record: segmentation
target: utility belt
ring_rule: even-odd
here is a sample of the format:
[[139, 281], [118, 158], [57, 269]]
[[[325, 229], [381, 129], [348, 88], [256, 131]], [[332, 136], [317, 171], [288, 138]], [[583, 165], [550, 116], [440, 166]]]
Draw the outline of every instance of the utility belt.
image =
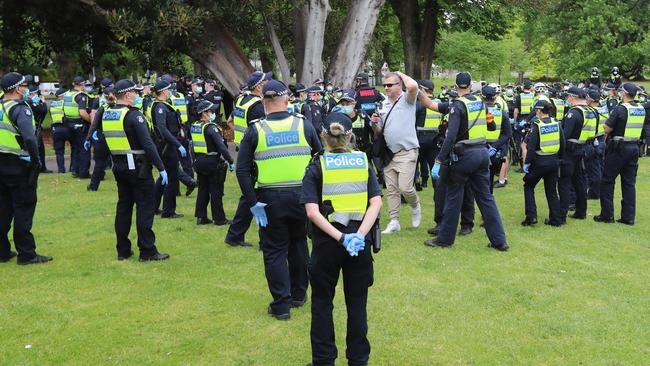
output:
[[[152, 168], [152, 164], [144, 152], [141, 154], [117, 155], [112, 155], [112, 159], [116, 162], [126, 163], [131, 171], [135, 170], [137, 174], [137, 177], [142, 179], [147, 178], [151, 175]], [[133, 168], [129, 162], [129, 155], [133, 157]]]
[[594, 138], [590, 138], [585, 141], [580, 141], [576, 139], [568, 139], [567, 142], [567, 152], [574, 152], [582, 149], [589, 144], [589, 140], [591, 140], [592, 145], [593, 143]]
[[535, 151], [536, 156], [541, 159], [557, 159], [559, 155], [557, 154], [559, 153], [544, 153], [540, 151]]
[[453, 152], [461, 157], [466, 151], [482, 149], [486, 149], [486, 143], [484, 142], [470, 144], [466, 143], [458, 142], [454, 145], [453, 150]]
[[296, 186], [276, 187], [270, 187], [266, 186], [268, 187], [258, 187], [257, 190], [260, 191], [285, 191], [298, 192], [302, 192], [302, 186]]
[[430, 128], [420, 127], [416, 127], [417, 135], [428, 135], [437, 134], [439, 133], [439, 129], [437, 128]]
[[84, 123], [82, 119], [80, 118], [72, 118], [64, 117], [63, 120], [63, 124], [69, 127], [78, 128], [82, 127]]
[[612, 139], [608, 140], [607, 145], [607, 150], [611, 149], [615, 151], [619, 151], [625, 146], [639, 145], [640, 141], [639, 139], [625, 139], [624, 137], [618, 136], [614, 136]]

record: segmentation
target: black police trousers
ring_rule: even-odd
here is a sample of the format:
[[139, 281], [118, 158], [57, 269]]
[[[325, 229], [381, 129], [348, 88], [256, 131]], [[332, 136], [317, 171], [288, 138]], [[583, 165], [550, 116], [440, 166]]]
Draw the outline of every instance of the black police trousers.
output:
[[113, 171], [116, 180], [118, 192], [118, 200], [116, 209], [115, 226], [117, 241], [116, 245], [118, 256], [128, 257], [131, 252], [131, 243], [129, 236], [132, 223], [133, 206], [136, 205], [136, 216], [137, 242], [140, 252], [140, 257], [147, 257], [157, 254], [157, 249], [155, 243], [155, 235], [152, 229], [155, 209], [154, 202], [154, 182], [150, 170], [148, 175], [144, 178], [139, 178], [136, 170], [123, 170], [117, 171]]
[[592, 152], [587, 156], [585, 164], [587, 177], [587, 190], [589, 199], [600, 199], [600, 187], [604, 165], [604, 158], [606, 147], [604, 140], [603, 142], [599, 142], [599, 146], [590, 146]]
[[619, 175], [621, 179], [622, 200], [621, 201], [621, 219], [627, 221], [633, 222], [635, 218], [636, 194], [635, 187], [640, 149], [638, 144], [634, 142], [620, 143], [617, 148], [613, 143], [608, 144], [605, 159], [603, 175], [601, 183], [601, 194], [600, 198], [601, 206], [601, 216], [605, 218], [614, 218], [614, 212], [613, 199], [616, 179]]
[[73, 161], [76, 161], [71, 170], [78, 174], [79, 178], [90, 178], [91, 150], [85, 150], [83, 147], [90, 125], [84, 122], [81, 127], [76, 127], [73, 129], [74, 143], [75, 147], [72, 152], [73, 156], [72, 157]]
[[234, 216], [231, 225], [230, 225], [226, 236], [226, 240], [234, 242], [240, 242], [245, 241], [245, 235], [249, 228], [252, 222], [253, 216], [250, 210], [250, 205], [246, 199], [242, 196], [241, 196]]
[[14, 170], [16, 174], [8, 174], [5, 172], [0, 172], [0, 258], [8, 258], [10, 254], [11, 248], [8, 236], [13, 221], [13, 240], [20, 261], [30, 261], [36, 254], [36, 246], [34, 238], [31, 231], [37, 200], [37, 190], [36, 185], [28, 186], [29, 171], [26, 163], [16, 159]]
[[216, 156], [198, 156], [195, 162], [194, 168], [197, 174], [198, 180], [198, 190], [195, 209], [195, 217], [200, 218], [207, 218], [207, 207], [209, 202], [211, 209], [212, 219], [218, 224], [226, 222], [226, 218], [223, 206], [224, 185], [227, 167], [220, 157]]
[[[371, 348], [367, 336], [368, 329], [366, 307], [369, 287], [373, 285], [373, 260], [371, 252], [372, 243], [367, 236], [365, 249], [356, 257], [351, 257], [342, 245], [322, 232], [314, 233], [313, 248], [309, 267], [310, 281], [312, 288], [312, 298], [311, 311], [312, 315], [311, 330], [312, 361], [314, 366], [321, 365], [333, 365], [338, 355], [335, 340], [335, 333], [333, 317], [333, 302], [340, 273], [343, 272], [343, 285], [347, 315], [346, 355], [349, 365], [367, 365]], [[338, 229], [345, 233], [357, 233], [359, 222], [345, 226], [334, 224]]]
[[95, 163], [93, 169], [90, 180], [89, 187], [95, 190], [97, 190], [101, 182], [105, 177], [105, 171], [110, 159], [110, 153], [105, 139], [103, 136], [97, 141], [92, 141], [93, 145], [93, 158]]
[[418, 159], [419, 170], [416, 168], [416, 179], [421, 177], [421, 181], [424, 185], [428, 180], [431, 170], [435, 162], [435, 159], [439, 149], [438, 149], [436, 141], [437, 133], [430, 133], [424, 134], [420, 132], [418, 134], [419, 146], [420, 144]]
[[[529, 173], [525, 174], [523, 178], [524, 184], [525, 212], [526, 218], [533, 220], [537, 220], [537, 208], [535, 200], [535, 188], [539, 181], [543, 179], [545, 192], [546, 197], [549, 209], [549, 224], [558, 225], [562, 223], [563, 217], [561, 216], [560, 203], [558, 195], [557, 187], [560, 162], [556, 157], [544, 156], [537, 156], [529, 168]], [[527, 153], [535, 154], [534, 150]]]
[[[57, 123], [52, 125], [51, 130], [53, 142], [53, 147], [55, 151], [58, 173], [66, 173], [65, 164], [65, 145], [66, 141], [69, 142], [71, 149], [71, 157], [73, 156], [72, 151], [75, 149], [74, 144], [74, 138], [73, 131], [69, 124]], [[72, 170], [72, 158], [71, 161], [71, 165], [70, 170]]]
[[[436, 182], [434, 190], [434, 199], [435, 211], [434, 220], [437, 226], [442, 223], [447, 192], [447, 188], [450, 184], [449, 169], [449, 165], [442, 165], [440, 172], [440, 177]], [[474, 200], [474, 195], [469, 185], [465, 185], [460, 220], [461, 229], [467, 228], [472, 229], [474, 226], [475, 213]]]
[[[161, 157], [166, 171], [168, 175], [168, 185], [163, 186], [161, 177], [158, 178], [155, 184], [155, 207], [159, 209], [161, 200], [162, 200], [162, 217], [170, 216], [176, 213], [176, 198], [179, 187], [179, 155], [174, 151], [164, 151]], [[168, 147], [168, 149], [173, 149], [173, 147]]]
[[584, 163], [584, 159], [586, 152], [583, 148], [579, 147], [573, 152], [566, 152], [561, 166], [560, 173], [559, 184], [558, 188], [561, 207], [561, 218], [565, 221], [572, 198], [572, 189], [575, 193], [575, 204], [576, 206], [575, 215], [583, 217], [586, 216], [587, 208], [587, 193], [586, 176]]
[[301, 301], [305, 299], [308, 285], [308, 275], [307, 271], [309, 256], [306, 235], [306, 213], [303, 205], [299, 203], [300, 191], [296, 190], [265, 189], [258, 192], [258, 201], [268, 204], [265, 208], [268, 220], [268, 225], [260, 228], [259, 232], [264, 261], [266, 278], [273, 300], [270, 305], [272, 312], [276, 314], [290, 313], [291, 300]]

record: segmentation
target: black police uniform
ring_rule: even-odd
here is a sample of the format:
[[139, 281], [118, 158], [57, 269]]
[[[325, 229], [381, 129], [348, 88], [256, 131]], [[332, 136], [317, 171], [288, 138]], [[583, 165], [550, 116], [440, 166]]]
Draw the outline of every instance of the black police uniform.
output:
[[[501, 109], [502, 119], [501, 127], [498, 140], [489, 144], [492, 148], [496, 149], [496, 153], [490, 158], [490, 191], [493, 192], [495, 180], [495, 177], [498, 177], [503, 163], [508, 154], [509, 142], [512, 136], [512, 127], [509, 121], [509, 111], [506, 109]], [[486, 105], [493, 106], [498, 104], [495, 102], [486, 102]]]
[[167, 104], [159, 101], [155, 100], [153, 104], [152, 113], [152, 122], [156, 127], [162, 139], [160, 148], [162, 160], [168, 175], [168, 185], [162, 186], [162, 178], [159, 177], [155, 185], [155, 198], [156, 208], [160, 207], [161, 198], [163, 203], [161, 217], [166, 218], [172, 217], [176, 214], [176, 195], [179, 185], [179, 169], [180, 157], [178, 149], [181, 145], [180, 138], [182, 126], [177, 111]]
[[[101, 129], [101, 121], [104, 111], [104, 106], [99, 106], [99, 102], [97, 100], [96, 112], [86, 137], [86, 141], [91, 141], [93, 148], [93, 158], [95, 163], [93, 169], [87, 189], [91, 191], [97, 191], [101, 182], [105, 177], [105, 171], [110, 161], [110, 154], [106, 140]], [[96, 131], [97, 133], [98, 140], [94, 140], [92, 136]], [[109, 103], [108, 106], [112, 108], [115, 103]]]
[[[487, 220], [485, 227], [491, 246], [500, 250], [507, 250], [506, 239], [501, 219], [493, 196], [490, 192], [489, 171], [489, 156], [485, 144], [465, 146], [462, 155], [457, 151], [457, 161], [449, 160], [456, 143], [469, 138], [468, 115], [464, 104], [457, 100], [450, 105], [447, 135], [436, 160], [450, 163], [448, 175], [449, 181], [445, 201], [445, 210], [438, 235], [435, 241], [439, 246], [451, 246], [454, 242], [466, 184], [470, 186], [482, 215]], [[464, 95], [470, 101], [477, 100], [478, 96]]]
[[[137, 245], [140, 251], [140, 258], [144, 260], [152, 258], [159, 254], [155, 244], [155, 235], [152, 229], [155, 211], [154, 200], [154, 182], [152, 172], [152, 164], [160, 171], [166, 170], [151, 137], [149, 127], [142, 113], [136, 107], [128, 107], [129, 111], [125, 117], [123, 127], [132, 150], [144, 150], [146, 154], [134, 156], [135, 162], [134, 168], [129, 167], [127, 155], [112, 155], [114, 176], [117, 184], [118, 196], [115, 219], [115, 228], [117, 240], [116, 248], [119, 258], [129, 258], [132, 254], [129, 234], [132, 224], [133, 204], [136, 208]], [[126, 105], [116, 104], [114, 108], [122, 108]]]
[[[251, 126], [245, 132], [238, 155], [236, 172], [240, 187], [246, 200], [245, 204], [249, 210], [257, 202], [269, 203], [265, 208], [269, 223], [266, 227], [260, 227], [259, 234], [264, 257], [265, 271], [269, 289], [273, 298], [269, 310], [274, 314], [288, 314], [292, 301], [304, 301], [308, 284], [308, 275], [307, 268], [309, 256], [306, 237], [306, 215], [304, 206], [300, 204], [301, 187], [255, 190], [253, 178], [254, 153], [258, 142], [258, 134], [255, 127]], [[316, 154], [322, 149], [319, 137], [308, 119], [303, 122], [305, 138], [312, 150], [312, 154]], [[275, 112], [265, 117], [268, 122], [285, 119], [291, 115], [287, 112]]]
[[48, 112], [48, 108], [47, 104], [43, 102], [39, 102], [38, 104], [34, 104], [34, 103], [30, 97], [27, 102], [31, 109], [33, 113], [36, 124], [36, 132], [38, 141], [39, 151], [39, 159], [41, 163], [41, 172], [47, 172], [45, 160], [45, 150], [43, 138], [42, 136], [43, 122]]
[[214, 122], [218, 124], [222, 122], [221, 106], [224, 96], [222, 91], [216, 89], [211, 91], [207, 92], [203, 95], [203, 99], [209, 101], [215, 105], [217, 109], [215, 110], [216, 118]]
[[[312, 315], [311, 332], [312, 360], [314, 365], [333, 365], [338, 354], [336, 346], [333, 316], [333, 301], [340, 273], [343, 272], [343, 286], [348, 319], [347, 318], [346, 356], [350, 365], [367, 365], [370, 352], [370, 344], [367, 338], [368, 327], [366, 310], [368, 291], [374, 280], [373, 261], [371, 250], [375, 237], [372, 232], [367, 235], [365, 248], [355, 257], [350, 256], [342, 245], [312, 224], [312, 252], [309, 267], [310, 282], [312, 287]], [[318, 204], [321, 212], [327, 212], [322, 201], [322, 170], [319, 159], [315, 159], [306, 169], [300, 201], [301, 204], [312, 203]], [[369, 200], [382, 194], [374, 172], [369, 168], [367, 191]], [[344, 234], [356, 233], [361, 225], [361, 221], [350, 221], [347, 226], [333, 221], [333, 225]]]
[[[530, 138], [527, 144], [528, 148], [525, 163], [529, 165], [529, 172], [523, 176], [524, 186], [525, 208], [526, 220], [529, 224], [537, 221], [537, 210], [534, 190], [539, 181], [543, 179], [544, 183], [545, 193], [549, 209], [549, 214], [548, 225], [559, 226], [563, 223], [564, 218], [561, 213], [560, 204], [557, 188], [560, 164], [565, 148], [565, 140], [562, 128], [559, 129], [560, 137], [560, 148], [558, 153], [553, 155], [541, 155], [537, 153], [541, 151], [540, 142], [540, 131], [536, 123], [531, 128]], [[544, 118], [540, 121], [546, 125], [551, 122], [551, 118]]]
[[642, 137], [645, 143], [646, 149], [645, 153], [642, 150], [641, 154], [646, 156], [650, 156], [650, 102], [647, 102], [643, 104], [643, 105], [646, 115], [644, 121], [644, 123]]
[[[82, 120], [82, 118], [72, 119], [65, 117], [69, 122], [72, 130], [74, 141], [74, 146], [72, 152], [71, 171], [80, 178], [90, 178], [90, 165], [91, 155], [90, 151], [86, 151], [83, 146], [90, 124]], [[91, 104], [89, 97], [85, 92], [80, 92], [75, 98], [75, 100], [78, 105], [79, 109], [89, 111]]]
[[564, 223], [572, 200], [572, 192], [575, 192], [575, 203], [576, 209], [572, 217], [582, 219], [586, 218], [587, 204], [587, 194], [586, 173], [584, 163], [585, 158], [590, 151], [585, 144], [580, 145], [569, 141], [573, 139], [578, 140], [582, 131], [584, 120], [583, 113], [575, 107], [572, 107], [565, 116], [563, 120], [563, 130], [567, 143], [564, 155], [562, 161], [558, 188], [561, 206], [561, 215]]
[[[8, 261], [12, 256], [11, 247], [8, 237], [13, 221], [13, 241], [18, 254], [18, 263], [28, 262], [37, 257], [35, 240], [31, 232], [37, 200], [37, 184], [34, 178], [30, 183], [30, 175], [34, 174], [33, 169], [40, 170], [39, 161], [38, 141], [32, 123], [33, 114], [28, 104], [17, 100], [19, 104], [11, 109], [8, 117], [20, 135], [19, 146], [28, 152], [31, 162], [27, 163], [14, 154], [0, 152], [0, 261]], [[2, 100], [3, 106], [0, 110], [5, 113], [4, 106], [8, 100]]]
[[427, 110], [418, 99], [416, 105], [416, 111], [415, 120], [417, 132], [417, 136], [420, 148], [417, 163], [420, 170], [416, 169], [415, 177], [416, 185], [419, 183], [420, 187], [426, 187], [429, 176], [429, 173], [435, 162], [435, 158], [438, 152], [439, 132], [417, 129], [417, 127], [424, 127], [427, 111]]
[[58, 173], [65, 173], [65, 146], [66, 140], [69, 144], [71, 150], [70, 157], [71, 155], [70, 168], [72, 172], [72, 150], [74, 150], [74, 140], [73, 129], [70, 123], [63, 118], [61, 123], [53, 123], [50, 128], [52, 136], [53, 146], [55, 153], [58, 171]]
[[[220, 129], [215, 123], [211, 123], [204, 129], [203, 133], [207, 148], [208, 154], [199, 153], [195, 154], [194, 168], [197, 173], [198, 183], [198, 188], [195, 212], [195, 217], [200, 218], [207, 218], [207, 206], [210, 202], [212, 218], [216, 225], [224, 225], [229, 223], [225, 215], [222, 199], [224, 195], [224, 185], [227, 168], [226, 161], [231, 165], [233, 161]], [[192, 129], [197, 128], [201, 129], [202, 126], [193, 125]], [[201, 133], [201, 130], [194, 132], [195, 133]]]
[[[638, 162], [640, 151], [639, 142], [629, 142], [617, 141], [620, 137], [624, 136], [627, 122], [627, 109], [622, 105], [618, 105], [612, 112], [607, 120], [606, 125], [614, 130], [608, 136], [608, 140], [605, 158], [605, 163], [601, 182], [600, 193], [601, 212], [598, 217], [602, 220], [614, 220], [614, 208], [613, 204], [615, 183], [616, 178], [620, 175], [621, 181], [622, 198], [621, 203], [621, 217], [620, 221], [630, 224], [634, 223], [635, 218], [636, 198], [636, 191], [635, 186], [638, 168]], [[639, 105], [633, 102], [632, 105]]]
[[309, 98], [303, 106], [300, 113], [310, 120], [316, 132], [322, 131], [323, 121], [325, 117], [325, 112], [321, 105], [317, 102], [315, 102], [310, 99]]
[[[250, 210], [251, 206], [243, 195], [240, 198], [236, 211], [231, 224], [229, 227], [225, 240], [228, 243], [245, 243], [245, 234], [250, 226], [253, 216]], [[247, 115], [247, 123], [250, 127], [251, 122], [266, 117], [264, 107], [260, 101], [253, 104], [249, 109]], [[246, 103], [254, 96], [250, 95], [243, 96], [242, 104]], [[254, 178], [256, 178], [256, 174], [253, 170], [254, 174]]]

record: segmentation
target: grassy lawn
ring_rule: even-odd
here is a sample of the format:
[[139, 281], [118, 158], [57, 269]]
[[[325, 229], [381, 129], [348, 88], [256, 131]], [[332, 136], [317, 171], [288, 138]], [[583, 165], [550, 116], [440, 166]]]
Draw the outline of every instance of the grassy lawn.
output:
[[[650, 305], [649, 238], [650, 231], [649, 160], [642, 160], [640, 169], [637, 226], [595, 224], [590, 218], [600, 210], [597, 201], [590, 201], [588, 221], [572, 221], [561, 229], [545, 227], [522, 228], [523, 206], [521, 175], [512, 173], [508, 187], [496, 191], [511, 250], [503, 254], [486, 248], [487, 238], [479, 227], [470, 237], [459, 237], [452, 249], [432, 249], [421, 244], [433, 220], [432, 189], [423, 191], [424, 223], [421, 229], [409, 229], [410, 211], [403, 207], [402, 233], [383, 237], [383, 251], [375, 256], [375, 283], [369, 292], [369, 336], [372, 345], [371, 364], [385, 365], [644, 365], [650, 358]], [[116, 262], [113, 220], [117, 189], [110, 172], [97, 193], [84, 190], [87, 182], [71, 178], [69, 174], [41, 176], [34, 229], [39, 251], [56, 259], [47, 265], [20, 267], [15, 262], [0, 265], [4, 280], [0, 290], [1, 365], [302, 365], [310, 361], [310, 305], [292, 312], [292, 320], [280, 323], [265, 314], [269, 299], [261, 253], [256, 249], [227, 247], [223, 242], [226, 229], [209, 226], [197, 227], [192, 216], [196, 194], [178, 199], [179, 211], [187, 217], [169, 222], [156, 218], [155, 227], [159, 249], [171, 253], [171, 261], [145, 264], [133, 260]], [[345, 364], [345, 308], [340, 286], [334, 303], [340, 364]], [[239, 195], [234, 174], [227, 179], [226, 210], [232, 216]], [[541, 185], [538, 189], [540, 222], [547, 216]], [[257, 243], [255, 227], [247, 238]]]

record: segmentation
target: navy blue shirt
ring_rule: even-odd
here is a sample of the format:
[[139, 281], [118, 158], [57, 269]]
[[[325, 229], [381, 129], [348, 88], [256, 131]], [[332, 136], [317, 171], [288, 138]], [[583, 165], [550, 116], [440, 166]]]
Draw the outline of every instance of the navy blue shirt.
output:
[[[582, 128], [584, 123], [584, 119], [583, 112], [576, 107], [578, 106], [573, 106], [563, 118], [563, 128], [565, 136], [567, 140], [572, 139], [579, 139]], [[590, 108], [586, 106], [582, 107]]]

